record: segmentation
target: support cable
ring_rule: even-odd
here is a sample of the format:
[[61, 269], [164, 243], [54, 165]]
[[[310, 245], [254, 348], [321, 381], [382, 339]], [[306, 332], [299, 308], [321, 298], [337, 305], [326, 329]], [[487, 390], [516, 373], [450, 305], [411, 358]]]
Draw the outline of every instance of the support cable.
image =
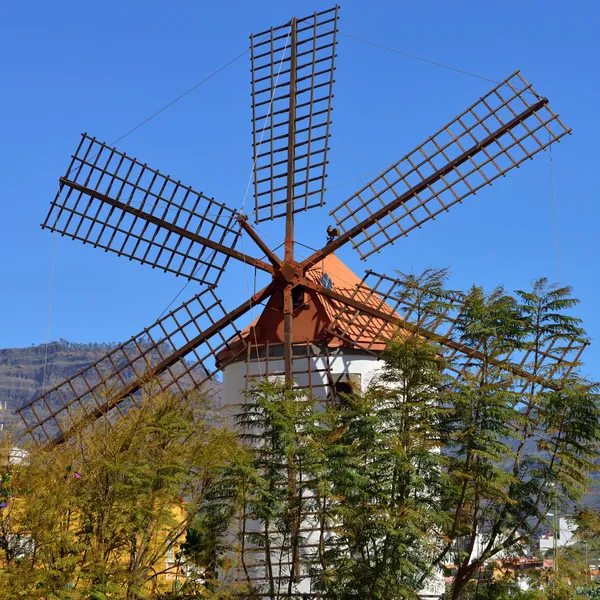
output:
[[410, 58], [417, 60], [436, 66], [488, 82], [497, 84], [500, 83], [499, 81], [448, 65], [409, 53], [390, 47], [368, 40], [363, 39], [352, 35], [341, 32], [339, 32], [340, 35], [370, 45]]
[[247, 49], [228, 62], [217, 69], [176, 98], [169, 102], [161, 108], [112, 142], [110, 145], [113, 146], [163, 112], [211, 79], [216, 75], [230, 66], [250, 51]]
[[[340, 31], [338, 32], [341, 36], [397, 54], [423, 62], [480, 80], [496, 84], [500, 84], [500, 81], [468, 71], [432, 60], [394, 48], [349, 34]], [[381, 170], [369, 171], [354, 177], [352, 179], [327, 187], [325, 191], [329, 191], [357, 181], [369, 176], [374, 176], [380, 174]]]
[[[250, 51], [246, 50], [211, 73], [179, 96], [169, 102], [151, 115], [140, 122], [132, 128], [109, 144], [108, 145], [113, 147], [119, 142], [163, 112], [196, 89], [233, 64]], [[84, 166], [86, 163], [81, 163], [74, 172], [76, 176]], [[89, 159], [90, 161], [96, 158], [99, 154], [98, 152]], [[54, 227], [58, 221], [59, 211]]]

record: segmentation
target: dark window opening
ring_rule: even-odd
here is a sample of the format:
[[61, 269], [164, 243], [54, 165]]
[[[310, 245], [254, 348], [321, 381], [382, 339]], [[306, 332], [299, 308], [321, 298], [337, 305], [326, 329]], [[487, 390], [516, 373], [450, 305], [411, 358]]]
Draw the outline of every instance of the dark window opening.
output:
[[305, 303], [305, 293], [303, 287], [297, 286], [292, 289], [292, 300], [293, 310], [296, 310], [302, 307]]
[[347, 403], [347, 397], [352, 394], [359, 393], [361, 389], [361, 374], [345, 374], [340, 376], [338, 380], [334, 384], [333, 388], [335, 401], [343, 405]]
[[335, 393], [338, 398], [343, 394], [353, 394], [353, 387], [350, 382], [344, 381], [338, 381], [335, 385]]

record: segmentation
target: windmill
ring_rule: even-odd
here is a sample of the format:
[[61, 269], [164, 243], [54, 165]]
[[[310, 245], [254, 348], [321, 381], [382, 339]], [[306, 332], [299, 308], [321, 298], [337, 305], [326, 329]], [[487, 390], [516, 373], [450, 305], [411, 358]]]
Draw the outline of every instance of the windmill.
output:
[[[27, 434], [44, 443], [62, 443], [70, 437], [72, 416], [84, 414], [87, 420], [112, 417], [139, 403], [145, 384], [152, 379], [161, 389], [177, 393], [209, 383], [218, 371], [224, 372], [224, 397], [251, 381], [255, 369], [263, 376], [279, 372], [288, 387], [332, 388], [348, 368], [349, 360], [373, 360], [398, 328], [416, 332], [435, 341], [450, 354], [476, 360], [480, 351], [463, 343], [454, 326], [463, 300], [458, 294], [445, 312], [424, 323], [411, 320], [411, 306], [400, 279], [370, 272], [361, 281], [333, 254], [350, 243], [364, 260], [435, 218], [571, 132], [517, 71], [330, 212], [335, 221], [325, 245], [303, 260], [295, 258], [294, 215], [324, 205], [337, 40], [338, 6], [250, 36], [254, 209], [250, 215], [243, 214], [84, 133], [42, 227], [202, 285], [200, 292], [72, 377], [31, 400], [18, 410]], [[231, 259], [265, 272], [272, 278], [268, 284], [231, 310], [226, 308], [215, 290]], [[576, 342], [555, 349], [550, 342], [543, 351], [548, 385], [578, 359], [583, 344]], [[284, 253], [281, 258], [260, 236], [251, 223], [278, 220], [285, 223]], [[526, 354], [505, 358], [506, 368], [526, 381], [533, 379]], [[261, 318], [243, 331], [237, 324], [253, 307], [265, 303]], [[242, 235], [254, 242], [263, 259], [236, 249]]]

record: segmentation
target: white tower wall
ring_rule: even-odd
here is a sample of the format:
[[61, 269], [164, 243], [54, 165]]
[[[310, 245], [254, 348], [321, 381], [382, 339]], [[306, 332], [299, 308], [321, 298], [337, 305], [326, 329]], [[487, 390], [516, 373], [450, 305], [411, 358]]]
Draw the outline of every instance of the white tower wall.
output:
[[[356, 390], [363, 392], [368, 388], [369, 384], [383, 369], [385, 363], [369, 353], [344, 352], [341, 348], [339, 352], [332, 351], [328, 358], [321, 356], [306, 358], [294, 358], [294, 381], [298, 387], [312, 389], [314, 396], [327, 397], [325, 385], [341, 381], [351, 383]], [[244, 403], [246, 396], [245, 391], [252, 388], [250, 383], [251, 379], [260, 380], [267, 374], [270, 380], [279, 378], [283, 381], [284, 371], [284, 360], [278, 357], [253, 361], [249, 363], [243, 360], [229, 364], [223, 370], [222, 405], [225, 412], [231, 415], [238, 413], [240, 405]], [[419, 595], [423, 598], [431, 599], [440, 598], [444, 591], [443, 574], [439, 571], [432, 575], [431, 579]], [[312, 590], [309, 576], [304, 572], [302, 579], [294, 588], [295, 593], [305, 598], [313, 598], [317, 597]], [[318, 542], [319, 534], [315, 531], [306, 535], [305, 543], [308, 547]], [[253, 578], [262, 579], [265, 571], [260, 566], [250, 569], [250, 573]], [[247, 530], [261, 531], [261, 525], [257, 522], [248, 522], [246, 526]], [[257, 551], [255, 564], [264, 562], [264, 557]], [[290, 571], [284, 570], [284, 575], [288, 575]]]
[[[384, 363], [376, 357], [367, 353], [361, 354], [340, 353], [330, 355], [328, 360], [322, 356], [310, 358], [311, 384], [314, 388], [315, 395], [324, 396], [323, 388], [318, 386], [327, 383], [327, 362], [329, 362], [329, 370], [334, 381], [341, 376], [359, 376], [356, 381], [360, 384], [361, 391], [365, 391], [370, 381], [382, 368]], [[283, 377], [284, 371], [284, 360], [271, 358], [268, 362], [262, 360], [252, 362], [248, 365], [245, 361], [239, 361], [226, 366], [223, 371], [222, 406], [243, 403], [247, 375], [257, 375], [256, 379], [261, 379], [268, 371], [269, 377]], [[309, 375], [305, 373], [294, 374], [295, 383], [301, 387], [309, 388]], [[294, 359], [294, 371], [306, 371], [308, 359], [304, 358]]]

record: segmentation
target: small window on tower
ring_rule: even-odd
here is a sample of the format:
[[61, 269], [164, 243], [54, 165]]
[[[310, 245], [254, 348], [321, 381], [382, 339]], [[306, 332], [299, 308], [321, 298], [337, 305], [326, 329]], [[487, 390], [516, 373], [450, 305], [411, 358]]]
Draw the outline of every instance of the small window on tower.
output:
[[353, 388], [349, 382], [345, 381], [338, 381], [335, 385], [335, 393], [338, 398], [342, 395], [352, 394]]
[[293, 310], [296, 310], [302, 307], [305, 303], [305, 292], [303, 288], [299, 286], [297, 286], [292, 289], [292, 298]]
[[343, 403], [346, 401], [346, 397], [351, 394], [358, 393], [361, 391], [361, 374], [343, 374], [338, 377], [334, 384], [334, 397], [337, 402]]

